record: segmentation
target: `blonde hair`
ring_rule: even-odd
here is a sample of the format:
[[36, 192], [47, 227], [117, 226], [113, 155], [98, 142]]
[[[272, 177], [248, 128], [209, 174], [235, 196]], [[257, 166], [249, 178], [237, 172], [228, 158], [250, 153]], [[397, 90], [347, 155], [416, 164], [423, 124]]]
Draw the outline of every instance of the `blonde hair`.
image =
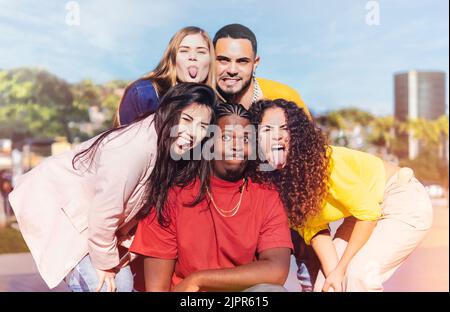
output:
[[[208, 45], [209, 50], [210, 60], [208, 75], [205, 83], [216, 91], [215, 66], [215, 57], [214, 46], [211, 39], [205, 30], [194, 26], [190, 26], [181, 29], [173, 35], [160, 61], [154, 70], [145, 76], [137, 80], [151, 80], [156, 90], [158, 97], [162, 97], [167, 91], [177, 83], [176, 60], [178, 49], [183, 39], [188, 35], [201, 34]], [[122, 104], [124, 96], [123, 95], [116, 112], [114, 122], [114, 126], [120, 125], [119, 114], [119, 109]], [[135, 81], [127, 86], [123, 94], [125, 95], [129, 88]]]

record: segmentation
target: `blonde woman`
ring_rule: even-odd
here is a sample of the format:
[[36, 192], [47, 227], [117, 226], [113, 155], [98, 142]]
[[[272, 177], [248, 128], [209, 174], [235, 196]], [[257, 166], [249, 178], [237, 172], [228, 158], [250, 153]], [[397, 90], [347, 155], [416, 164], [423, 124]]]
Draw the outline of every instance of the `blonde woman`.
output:
[[159, 100], [167, 91], [170, 88], [179, 82], [191, 82], [204, 83], [215, 89], [214, 61], [215, 57], [213, 45], [209, 35], [201, 28], [190, 26], [179, 30], [171, 39], [168, 46], [165, 51], [163, 56], [156, 68], [146, 76], [135, 81], [127, 87], [122, 98], [115, 117], [114, 125], [116, 126], [129, 124], [141, 116], [149, 112], [154, 112], [159, 105]]

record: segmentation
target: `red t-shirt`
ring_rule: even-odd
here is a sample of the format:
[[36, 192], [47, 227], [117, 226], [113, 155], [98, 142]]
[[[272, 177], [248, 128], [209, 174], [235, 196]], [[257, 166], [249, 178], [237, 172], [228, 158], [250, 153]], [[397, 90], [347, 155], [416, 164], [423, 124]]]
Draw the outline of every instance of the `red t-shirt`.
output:
[[[199, 185], [198, 179], [190, 186], [185, 188], [175, 187], [170, 190], [168, 196], [168, 214], [170, 218], [170, 223], [168, 227], [161, 227], [155, 217], [155, 210], [139, 223], [130, 251], [146, 256], [163, 259], [176, 259], [175, 270], [172, 280], [172, 286], [176, 285], [183, 279], [196, 271], [210, 269], [231, 268], [256, 261], [256, 255], [267, 249], [283, 247], [293, 249], [287, 216], [277, 191], [255, 183], [249, 180], [243, 195], [240, 207], [236, 214], [231, 217], [224, 217], [218, 213], [208, 197], [195, 207], [190, 207], [186, 205], [193, 200], [198, 193]], [[240, 195], [239, 189], [243, 181], [233, 182], [225, 181], [212, 176], [210, 190], [216, 205], [223, 210], [229, 210], [237, 205]]]

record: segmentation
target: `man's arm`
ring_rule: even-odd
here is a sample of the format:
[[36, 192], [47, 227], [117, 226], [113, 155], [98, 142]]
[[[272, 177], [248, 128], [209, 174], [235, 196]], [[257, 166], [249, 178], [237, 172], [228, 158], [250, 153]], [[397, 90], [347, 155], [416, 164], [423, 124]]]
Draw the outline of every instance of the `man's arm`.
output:
[[144, 265], [145, 287], [147, 292], [166, 292], [170, 291], [171, 281], [172, 276], [174, 272], [174, 268], [176, 260], [168, 260], [149, 257], [144, 258]]
[[185, 279], [172, 290], [174, 291], [194, 291], [198, 290], [217, 291], [240, 291], [258, 284], [265, 283], [284, 285], [289, 272], [291, 248], [272, 248], [262, 251], [259, 256], [258, 260], [251, 263], [228, 269], [218, 269], [199, 271], [192, 274]]

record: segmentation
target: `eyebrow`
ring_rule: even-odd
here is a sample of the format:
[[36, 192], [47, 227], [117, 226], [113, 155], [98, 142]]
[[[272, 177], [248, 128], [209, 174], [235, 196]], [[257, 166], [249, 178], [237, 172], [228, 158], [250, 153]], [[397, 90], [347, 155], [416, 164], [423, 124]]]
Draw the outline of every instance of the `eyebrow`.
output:
[[[273, 126], [268, 124], [263, 124], [259, 126], [261, 126], [261, 128], [267, 127], [268, 128], [273, 128]], [[289, 126], [286, 124], [282, 124], [284, 125], [279, 126], [279, 128], [286, 128]]]
[[184, 112], [182, 114], [186, 116], [191, 120], [193, 120], [193, 117], [188, 114]]
[[250, 135], [254, 133], [252, 130], [245, 130], [242, 132], [236, 132], [236, 131], [232, 129], [228, 129], [228, 130], [226, 129], [222, 130], [221, 128], [222, 133], [225, 133], [230, 134], [230, 133], [238, 135], [247, 135], [251, 134]]
[[[192, 122], [193, 118], [191, 115], [190, 115], [184, 112], [181, 114], [184, 115], [190, 119]], [[209, 126], [210, 124], [206, 122], [201, 122], [202, 125]]]
[[[193, 47], [196, 49], [201, 49], [210, 50], [206, 47], [202, 46]], [[192, 47], [190, 46], [186, 46], [182, 45], [184, 46], [179, 46], [179, 49], [184, 48], [188, 49]]]
[[218, 60], [229, 60], [231, 59], [227, 57], [222, 55], [219, 55], [215, 58]]
[[[251, 62], [252, 60], [251, 58], [247, 57], [243, 57], [236, 59], [237, 62], [248, 61], [246, 62]], [[217, 57], [216, 55], [216, 60], [225, 60], [229, 61], [232, 60], [228, 57], [222, 55], [218, 55]]]

